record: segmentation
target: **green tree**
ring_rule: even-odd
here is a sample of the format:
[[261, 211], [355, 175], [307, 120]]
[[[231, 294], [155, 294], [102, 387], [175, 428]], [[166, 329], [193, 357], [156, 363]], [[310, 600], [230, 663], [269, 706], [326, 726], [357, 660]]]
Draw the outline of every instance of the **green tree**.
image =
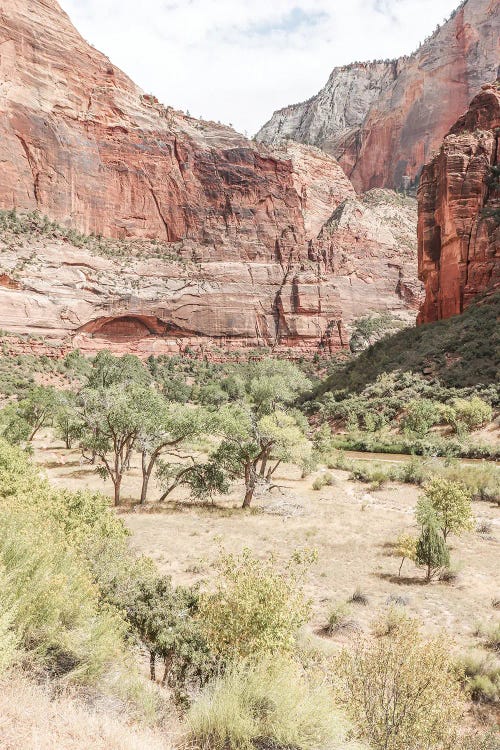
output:
[[121, 383], [124, 384], [136, 384], [147, 386], [151, 381], [151, 376], [148, 370], [136, 356], [128, 354], [121, 357], [116, 357], [107, 350], [102, 350], [95, 357], [92, 362], [92, 367], [88, 375], [87, 387], [93, 389], [100, 388], [104, 388]]
[[420, 398], [409, 401], [403, 423], [405, 430], [415, 434], [419, 437], [424, 437], [429, 432], [430, 428], [439, 422], [441, 418], [440, 406], [434, 401], [424, 398]]
[[[189, 441], [203, 434], [208, 428], [208, 418], [204, 410], [200, 408], [167, 403], [158, 392], [151, 390], [142, 415], [142, 423], [138, 432], [137, 447], [141, 454], [142, 482], [140, 503], [145, 503], [150, 479], [153, 471], [163, 457], [169, 454], [179, 458], [179, 449]], [[177, 470], [172, 473], [179, 482], [182, 476], [181, 472], [186, 473], [193, 468], [189, 465], [175, 464]], [[166, 477], [169, 471], [163, 459], [162, 477]], [[169, 491], [174, 488], [170, 482]]]
[[459, 482], [452, 481], [436, 475], [425, 487], [424, 494], [417, 503], [416, 518], [419, 523], [426, 523], [429, 518], [433, 519], [442, 532], [445, 542], [450, 532], [458, 535], [473, 528], [473, 519], [471, 501], [471, 494], [465, 486]]
[[438, 529], [433, 523], [426, 523], [422, 528], [421, 534], [417, 542], [415, 552], [415, 561], [417, 565], [426, 567], [426, 577], [427, 581], [431, 581], [432, 577], [442, 569], [448, 566], [450, 561], [449, 550]]
[[283, 460], [298, 460], [303, 456], [310, 452], [310, 445], [297, 421], [291, 414], [281, 411], [276, 411], [259, 417], [257, 411], [250, 405], [222, 407], [217, 414], [216, 432], [222, 437], [222, 441], [211, 457], [212, 462], [224, 470], [231, 479], [244, 478], [245, 490], [242, 508], [250, 507], [259, 477], [264, 475], [269, 460], [275, 460], [266, 475], [269, 479]]
[[54, 410], [54, 423], [57, 435], [64, 441], [65, 445], [68, 450], [72, 448], [73, 442], [81, 436], [83, 428], [83, 424], [80, 412], [77, 407], [77, 395], [70, 391], [62, 391], [57, 394]]
[[16, 419], [29, 425], [29, 430], [26, 441], [31, 442], [34, 438], [39, 430], [52, 424], [57, 402], [57, 395], [55, 389], [51, 387], [41, 386], [36, 386], [28, 392], [27, 396], [18, 403], [15, 415]]
[[104, 478], [109, 476], [113, 484], [115, 505], [119, 504], [121, 487], [124, 474], [128, 470], [133, 450], [136, 444], [151, 397], [151, 389], [146, 389], [134, 384], [118, 383], [105, 388], [85, 389], [80, 393], [80, 400], [82, 419], [84, 425], [81, 440], [81, 446], [84, 453], [89, 452], [99, 460], [98, 472]]

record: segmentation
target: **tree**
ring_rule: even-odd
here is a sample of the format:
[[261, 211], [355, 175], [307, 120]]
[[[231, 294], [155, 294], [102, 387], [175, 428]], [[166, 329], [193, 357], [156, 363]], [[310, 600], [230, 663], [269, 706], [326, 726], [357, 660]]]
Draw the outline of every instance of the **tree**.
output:
[[376, 632], [382, 634], [377, 638], [359, 640], [352, 650], [343, 650], [337, 662], [337, 673], [340, 678], [338, 697], [357, 728], [359, 737], [367, 741], [373, 750], [418, 750], [436, 748], [451, 750], [456, 747], [457, 734], [464, 710], [457, 677], [443, 637], [424, 640], [417, 621], [399, 615], [391, 628], [376, 626]]
[[[211, 461], [224, 470], [231, 479], [244, 478], [245, 492], [242, 508], [250, 507], [259, 477], [265, 475], [269, 479], [283, 460], [296, 460], [310, 451], [310, 446], [296, 418], [285, 411], [274, 411], [259, 418], [257, 411], [250, 405], [222, 407], [218, 412], [215, 429], [223, 440], [211, 457]], [[265, 472], [269, 460], [274, 460], [274, 464]]]
[[298, 631], [306, 621], [309, 613], [309, 603], [303, 594], [303, 583], [305, 575], [314, 558], [312, 554], [295, 553], [284, 568], [280, 570], [273, 557], [264, 562], [253, 556], [247, 548], [240, 555], [222, 554], [216, 565], [217, 574], [216, 587], [214, 593], [201, 595], [199, 617], [210, 648], [224, 660], [248, 657], [266, 653], [275, 654], [289, 652], [293, 649]]
[[129, 466], [131, 456], [141, 429], [151, 396], [151, 390], [132, 384], [118, 383], [106, 388], [84, 389], [80, 394], [80, 401], [83, 426], [81, 445], [84, 452], [89, 451], [100, 460], [98, 471], [103, 478], [109, 475], [114, 487], [114, 503], [119, 505], [122, 479]]
[[421, 534], [417, 542], [415, 553], [415, 561], [417, 565], [425, 566], [427, 570], [425, 579], [429, 582], [435, 574], [443, 568], [448, 566], [450, 561], [449, 550], [444, 540], [435, 525], [431, 522], [425, 524], [422, 528]]
[[107, 350], [102, 350], [95, 357], [92, 363], [92, 368], [88, 375], [87, 387], [92, 389], [109, 387], [109, 386], [121, 383], [132, 383], [145, 386], [149, 385], [151, 381], [151, 376], [149, 372], [142, 363], [136, 356], [128, 354], [121, 357], [116, 357]]
[[[179, 458], [178, 450], [182, 444], [202, 434], [207, 428], [207, 414], [200, 408], [170, 404], [158, 393], [152, 390], [146, 403], [141, 426], [138, 434], [137, 447], [141, 454], [142, 480], [141, 496], [140, 501], [142, 505], [146, 501], [149, 482], [153, 471], [162, 457], [169, 452]], [[179, 473], [188, 467], [182, 465], [174, 475], [180, 480]], [[168, 474], [163, 467], [163, 477]], [[169, 491], [174, 488], [170, 486]]]
[[67, 449], [71, 449], [73, 443], [82, 433], [83, 425], [81, 417], [77, 407], [77, 396], [70, 391], [62, 391], [57, 394], [54, 410], [54, 422], [58, 436], [63, 440]]
[[200, 685], [204, 682], [211, 670], [213, 660], [196, 619], [199, 601], [199, 595], [196, 589], [185, 587], [173, 587], [167, 577], [150, 576], [140, 581], [134, 594], [126, 604], [127, 618], [148, 650], [150, 657], [150, 679], [156, 681], [156, 660], [159, 656], [163, 660], [164, 670], [161, 682], [162, 686], [168, 685], [170, 679], [174, 679], [178, 687], [185, 683], [188, 671], [198, 678]]
[[409, 402], [403, 422], [405, 430], [414, 433], [419, 437], [424, 437], [429, 432], [430, 428], [439, 422], [441, 418], [441, 413], [439, 404], [429, 399], [423, 398], [418, 398]]
[[463, 484], [448, 480], [443, 477], [436, 476], [425, 487], [424, 494], [417, 503], [416, 515], [417, 521], [421, 524], [427, 523], [429, 518], [441, 529], [445, 542], [450, 532], [458, 535], [473, 528], [473, 519], [471, 503], [471, 494]]
[[31, 442], [40, 429], [51, 424], [53, 419], [57, 401], [57, 395], [55, 389], [51, 387], [41, 386], [36, 386], [30, 390], [25, 398], [21, 400], [17, 406], [16, 415], [19, 420], [28, 424], [30, 429], [26, 441]]
[[401, 534], [396, 541], [395, 548], [395, 554], [402, 558], [398, 573], [400, 577], [403, 564], [406, 558], [414, 562], [416, 558], [416, 553], [417, 539], [415, 536], [408, 534]]

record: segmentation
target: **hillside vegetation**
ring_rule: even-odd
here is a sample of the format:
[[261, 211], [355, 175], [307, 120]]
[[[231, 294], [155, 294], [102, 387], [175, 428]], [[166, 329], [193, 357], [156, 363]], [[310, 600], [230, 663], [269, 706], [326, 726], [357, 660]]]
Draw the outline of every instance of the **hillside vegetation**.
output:
[[438, 378], [442, 385], [457, 388], [497, 383], [499, 378], [500, 341], [498, 321], [500, 314], [500, 294], [495, 294], [469, 307], [462, 315], [412, 328], [406, 328], [375, 343], [345, 365], [340, 365], [314, 392], [313, 397], [317, 398], [328, 391], [345, 388], [356, 392], [375, 380], [380, 374], [397, 371], [423, 373], [430, 377]]

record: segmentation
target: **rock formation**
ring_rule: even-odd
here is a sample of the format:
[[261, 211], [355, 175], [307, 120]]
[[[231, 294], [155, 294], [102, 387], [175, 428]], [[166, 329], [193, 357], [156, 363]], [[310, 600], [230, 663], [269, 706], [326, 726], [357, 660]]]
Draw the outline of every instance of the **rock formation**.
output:
[[472, 102], [467, 112], [458, 120], [444, 140], [438, 154], [423, 169], [418, 195], [419, 212], [418, 225], [418, 249], [419, 275], [425, 286], [425, 300], [419, 315], [420, 322], [431, 322], [462, 312], [476, 295], [492, 292], [500, 286], [500, 170], [499, 166], [500, 136], [500, 81], [491, 85], [485, 85]]
[[[19, 236], [10, 228], [0, 239], [0, 326], [6, 330], [40, 332], [47, 336], [73, 337], [79, 345], [95, 348], [109, 342], [146, 351], [168, 351], [209, 341], [236, 346], [296, 347], [307, 354], [322, 346], [335, 350], [347, 345], [346, 324], [361, 315], [381, 308], [411, 318], [418, 304], [418, 293], [410, 298], [405, 290], [416, 285], [416, 258], [410, 261], [393, 225], [386, 226], [379, 210], [360, 203], [357, 210], [363, 214], [363, 228], [344, 220], [334, 232], [331, 215], [356, 200], [354, 190], [335, 159], [312, 147], [291, 144], [273, 151], [215, 123], [196, 120], [162, 105], [134, 85], [119, 69], [82, 39], [55, 0], [3, 0], [0, 15], [0, 209], [21, 213], [35, 210], [66, 227], [111, 239], [115, 255], [99, 251], [99, 245], [43, 232]], [[411, 245], [413, 207], [409, 203], [398, 220]], [[335, 259], [344, 249], [351, 262], [337, 265]]]
[[412, 55], [390, 61], [354, 64], [334, 69], [325, 87], [308, 101], [278, 110], [256, 136], [261, 142], [272, 143], [288, 138], [320, 147], [336, 157], [359, 193], [375, 187], [399, 188], [416, 180], [423, 165], [438, 147], [447, 131], [467, 107], [469, 102], [485, 81], [495, 79], [500, 59], [500, 0], [465, 0], [446, 23]]

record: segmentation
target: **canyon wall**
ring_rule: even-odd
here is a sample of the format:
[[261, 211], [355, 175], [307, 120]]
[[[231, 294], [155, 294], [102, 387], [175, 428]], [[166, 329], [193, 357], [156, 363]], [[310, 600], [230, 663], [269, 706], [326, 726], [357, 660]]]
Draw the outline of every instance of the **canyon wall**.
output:
[[333, 70], [325, 87], [310, 100], [278, 110], [256, 136], [262, 142], [275, 143], [288, 138], [320, 147], [336, 157], [359, 193], [375, 187], [399, 188], [410, 185], [417, 179], [424, 164], [439, 146], [445, 134], [466, 108], [483, 83], [496, 78], [500, 59], [500, 0], [466, 0], [445, 24], [412, 55], [395, 60], [353, 64]]
[[[55, 0], [2, 0], [0, 16], [0, 211], [36, 212], [86, 235], [100, 235], [112, 241], [103, 255], [98, 244], [47, 233], [17, 234], [11, 225], [0, 236], [0, 326], [7, 330], [73, 338], [80, 346], [97, 347], [107, 341], [123, 347], [159, 351], [206, 342], [238, 346], [293, 347], [308, 354], [323, 346], [332, 352], [348, 345], [347, 327], [353, 319], [377, 310], [389, 310], [411, 321], [419, 304], [415, 257], [399, 242], [401, 230], [412, 246], [416, 208], [409, 201], [398, 213], [398, 226], [384, 220], [396, 198], [387, 192], [373, 206], [357, 201], [354, 189], [334, 158], [313, 147], [290, 143], [275, 149], [249, 141], [228, 127], [191, 118], [159, 103], [154, 96], [143, 92], [105, 57], [83, 40]], [[331, 219], [350, 207], [349, 220]]]
[[500, 123], [500, 80], [491, 85], [484, 85], [481, 91], [473, 100], [468, 110], [451, 129], [437, 154], [423, 169], [418, 194], [418, 250], [419, 276], [425, 285], [425, 301], [419, 313], [419, 322], [429, 322], [449, 317], [462, 311], [479, 294], [489, 294], [500, 287], [500, 180], [499, 157]]

